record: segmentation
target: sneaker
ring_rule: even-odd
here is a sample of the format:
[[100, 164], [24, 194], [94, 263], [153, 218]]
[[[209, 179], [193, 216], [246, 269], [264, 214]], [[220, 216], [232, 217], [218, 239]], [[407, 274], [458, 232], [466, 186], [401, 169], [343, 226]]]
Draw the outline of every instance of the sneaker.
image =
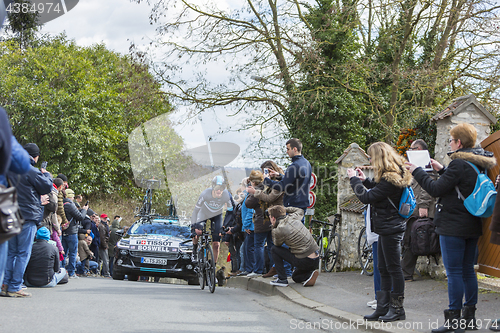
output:
[[25, 297], [31, 297], [31, 294], [27, 292], [22, 289], [16, 292], [7, 292], [7, 296], [10, 297], [18, 297], [16, 298]]
[[252, 278], [260, 275], [260, 274], [253, 272], [247, 275], [246, 276], [250, 278]]
[[0, 294], [0, 296], [5, 297], [7, 297], [7, 287], [9, 287], [5, 284], [2, 284]]
[[75, 274], [71, 275], [68, 277], [71, 279], [78, 279], [79, 277]]
[[278, 278], [277, 279], [270, 282], [271, 285], [283, 287], [288, 287], [288, 281], [287, 279], [281, 280]]
[[319, 274], [316, 270], [312, 272], [310, 277], [305, 281], [303, 282], [303, 286], [306, 287], [310, 286], [314, 286], [314, 285]]
[[239, 276], [247, 276], [249, 273], [246, 271], [242, 271], [244, 272], [240, 272], [239, 274], [236, 275]]
[[21, 288], [25, 290], [29, 288], [24, 284], [23, 285], [22, 283]]
[[267, 278], [272, 277], [276, 274], [277, 274], [276, 268], [273, 266], [267, 273], [262, 275], [263, 278]]
[[376, 308], [377, 303], [377, 300], [372, 300], [374, 301], [370, 301], [366, 303], [368, 307], [372, 307], [374, 304]]
[[374, 310], [378, 309], [377, 308], [377, 304], [375, 304], [370, 307]]
[[241, 274], [241, 271], [237, 271], [235, 272], [231, 272], [227, 275], [232, 276], [237, 276], [240, 272]]

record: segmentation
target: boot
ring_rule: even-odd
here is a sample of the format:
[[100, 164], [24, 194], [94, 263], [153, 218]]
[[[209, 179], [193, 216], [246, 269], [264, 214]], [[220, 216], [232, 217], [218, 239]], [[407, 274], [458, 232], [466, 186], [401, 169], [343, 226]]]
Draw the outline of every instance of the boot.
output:
[[386, 322], [390, 322], [400, 320], [404, 320], [406, 319], [405, 312], [403, 305], [404, 296], [401, 294], [391, 293], [390, 298], [390, 304], [388, 313], [386, 315], [379, 317], [379, 321]]
[[446, 309], [448, 310], [444, 310], [445, 324], [437, 329], [434, 329], [430, 332], [435, 333], [443, 333], [450, 332], [463, 333], [464, 331], [465, 330], [459, 328], [455, 329], [454, 328], [454, 327], [458, 327], [460, 323], [460, 315], [461, 311], [460, 309], [456, 310]]
[[382, 316], [386, 315], [389, 310], [389, 306], [390, 292], [381, 290], [376, 292], [377, 296], [377, 307], [375, 311], [370, 315], [366, 315], [365, 314], [364, 319], [370, 321], [376, 321], [378, 320], [380, 316]]
[[466, 330], [475, 330], [479, 329], [477, 327], [475, 315], [476, 308], [475, 304], [470, 306], [464, 305], [463, 309], [462, 310], [462, 314], [461, 319], [464, 319], [466, 324], [465, 329]]
[[261, 276], [264, 278], [273, 277], [276, 273], [277, 275], [277, 271], [275, 267], [273, 266], [269, 271], [269, 272]]

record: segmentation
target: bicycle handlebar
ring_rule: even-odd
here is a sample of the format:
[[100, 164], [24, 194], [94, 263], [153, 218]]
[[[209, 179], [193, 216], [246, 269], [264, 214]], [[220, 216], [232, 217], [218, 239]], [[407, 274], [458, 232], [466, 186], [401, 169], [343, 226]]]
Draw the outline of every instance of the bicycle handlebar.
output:
[[312, 218], [311, 223], [320, 223], [320, 224], [332, 226], [332, 227], [335, 226], [335, 225], [329, 222], [323, 221], [313, 219]]

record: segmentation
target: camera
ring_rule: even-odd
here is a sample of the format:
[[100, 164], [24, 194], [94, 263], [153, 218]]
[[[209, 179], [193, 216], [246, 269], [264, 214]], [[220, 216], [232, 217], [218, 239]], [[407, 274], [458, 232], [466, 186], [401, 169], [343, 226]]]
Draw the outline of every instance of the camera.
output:
[[48, 163], [49, 162], [45, 161], [43, 163], [42, 161], [41, 168], [42, 169], [46, 169]]

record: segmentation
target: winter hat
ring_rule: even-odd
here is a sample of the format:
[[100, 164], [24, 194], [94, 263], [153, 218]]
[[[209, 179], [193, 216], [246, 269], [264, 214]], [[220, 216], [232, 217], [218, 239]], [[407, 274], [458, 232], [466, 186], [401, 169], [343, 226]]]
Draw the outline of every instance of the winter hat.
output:
[[38, 146], [34, 143], [29, 143], [23, 146], [23, 148], [27, 151], [30, 156], [34, 158], [38, 156], [40, 156], [40, 150]]
[[50, 234], [49, 230], [45, 227], [41, 227], [37, 232], [36, 235], [36, 239], [50, 240]]
[[73, 190], [68, 188], [68, 189], [65, 190], [66, 194], [67, 197], [70, 198], [74, 198], [75, 196], [74, 192]]
[[65, 182], [66, 182], [68, 181], [66, 176], [64, 174], [60, 173], [61, 174], [58, 174], [56, 178], [60, 178], [61, 179]]
[[87, 215], [90, 217], [94, 215], [96, 213], [91, 209], [89, 208], [87, 211]]

